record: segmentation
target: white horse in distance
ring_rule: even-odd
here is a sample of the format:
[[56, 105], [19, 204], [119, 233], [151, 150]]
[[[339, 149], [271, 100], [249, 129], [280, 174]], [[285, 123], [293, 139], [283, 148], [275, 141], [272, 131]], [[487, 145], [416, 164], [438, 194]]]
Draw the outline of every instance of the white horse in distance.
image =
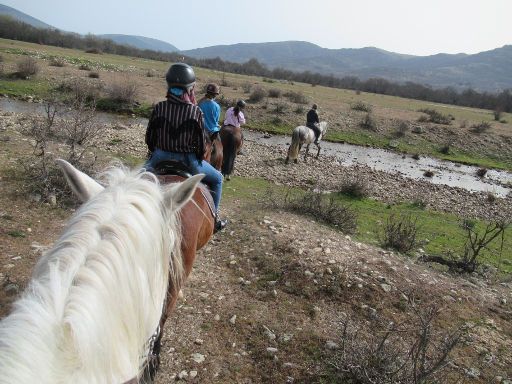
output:
[[[289, 147], [287, 157], [285, 161], [286, 165], [291, 159], [297, 164], [300, 150], [305, 143], [306, 149], [304, 157], [304, 161], [306, 161], [309, 150], [310, 144], [315, 142], [315, 136], [314, 132], [311, 128], [304, 126], [298, 126], [293, 130], [292, 135], [292, 142]], [[323, 121], [318, 124], [320, 129], [320, 133], [317, 146], [318, 149], [316, 157], [317, 159], [321, 150], [320, 144], [321, 140], [325, 135], [327, 131], [327, 122]]]

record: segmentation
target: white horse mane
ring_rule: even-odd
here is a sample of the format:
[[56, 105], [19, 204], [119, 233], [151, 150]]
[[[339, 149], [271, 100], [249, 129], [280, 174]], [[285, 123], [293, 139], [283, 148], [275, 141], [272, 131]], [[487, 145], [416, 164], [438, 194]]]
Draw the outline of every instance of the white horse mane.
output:
[[[99, 184], [86, 187], [84, 194], [93, 192], [89, 199], [73, 216], [52, 249], [42, 256], [35, 267], [31, 281], [21, 298], [14, 304], [12, 313], [0, 322], [0, 383], [72, 383], [81, 384], [102, 383], [121, 384], [139, 375], [143, 358], [147, 353], [147, 342], [158, 326], [164, 303], [170, 274], [172, 284], [179, 289], [182, 277], [181, 238], [177, 210], [184, 200], [177, 202], [172, 198], [166, 203], [166, 194], [179, 194], [178, 187], [162, 188], [154, 175], [145, 172], [129, 172], [124, 169], [114, 168], [104, 174], [107, 186], [104, 190]], [[77, 175], [66, 176], [78, 178], [85, 175], [78, 171]]]

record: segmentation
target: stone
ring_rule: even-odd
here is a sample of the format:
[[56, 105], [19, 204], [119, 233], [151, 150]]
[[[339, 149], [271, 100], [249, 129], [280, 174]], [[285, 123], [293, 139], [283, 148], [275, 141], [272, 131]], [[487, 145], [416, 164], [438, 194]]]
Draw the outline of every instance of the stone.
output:
[[330, 340], [326, 342], [326, 348], [330, 350], [335, 350], [339, 348], [339, 345], [335, 342]]
[[191, 356], [192, 360], [196, 362], [197, 363], [201, 363], [205, 361], [205, 356], [199, 353], [193, 353]]
[[235, 325], [237, 317], [236, 313], [235, 315], [232, 316], [229, 320], [230, 323], [234, 325]]

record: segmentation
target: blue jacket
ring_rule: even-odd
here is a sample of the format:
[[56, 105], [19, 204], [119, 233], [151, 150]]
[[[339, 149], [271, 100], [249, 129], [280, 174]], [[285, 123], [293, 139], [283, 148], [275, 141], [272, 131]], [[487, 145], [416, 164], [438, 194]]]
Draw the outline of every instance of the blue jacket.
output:
[[198, 105], [203, 113], [204, 121], [204, 127], [210, 135], [220, 130], [219, 121], [220, 117], [221, 109], [218, 103], [213, 100], [205, 98], [205, 99], [201, 100]]

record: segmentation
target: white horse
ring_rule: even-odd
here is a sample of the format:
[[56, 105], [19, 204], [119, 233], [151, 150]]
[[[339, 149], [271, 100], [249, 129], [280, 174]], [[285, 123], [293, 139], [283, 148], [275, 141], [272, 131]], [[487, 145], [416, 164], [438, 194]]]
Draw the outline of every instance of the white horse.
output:
[[[289, 147], [287, 157], [285, 161], [287, 165], [290, 159], [297, 163], [298, 159], [299, 153], [302, 147], [302, 145], [306, 144], [306, 151], [304, 157], [304, 161], [307, 161], [307, 156], [309, 152], [309, 147], [311, 143], [314, 143], [315, 137], [314, 131], [310, 128], [305, 126], [298, 126], [293, 130], [292, 135], [292, 142]], [[316, 157], [317, 159], [321, 150], [320, 142], [325, 135], [327, 131], [327, 122], [323, 121], [318, 124], [320, 130], [320, 134], [318, 140], [318, 144], [315, 144], [318, 149]]]
[[197, 175], [181, 183], [161, 187], [154, 175], [141, 171], [136, 173], [115, 167], [104, 174], [107, 187], [103, 186], [65, 161], [58, 161], [72, 189], [84, 203], [71, 219], [52, 249], [42, 256], [35, 267], [30, 283], [20, 299], [14, 303], [12, 313], [0, 322], [0, 383], [83, 384], [119, 384], [139, 382], [146, 362], [153, 336], [158, 327], [168, 288], [173, 284], [178, 290], [182, 281], [182, 262], [180, 250], [180, 228], [177, 212], [191, 197], [202, 175]]

